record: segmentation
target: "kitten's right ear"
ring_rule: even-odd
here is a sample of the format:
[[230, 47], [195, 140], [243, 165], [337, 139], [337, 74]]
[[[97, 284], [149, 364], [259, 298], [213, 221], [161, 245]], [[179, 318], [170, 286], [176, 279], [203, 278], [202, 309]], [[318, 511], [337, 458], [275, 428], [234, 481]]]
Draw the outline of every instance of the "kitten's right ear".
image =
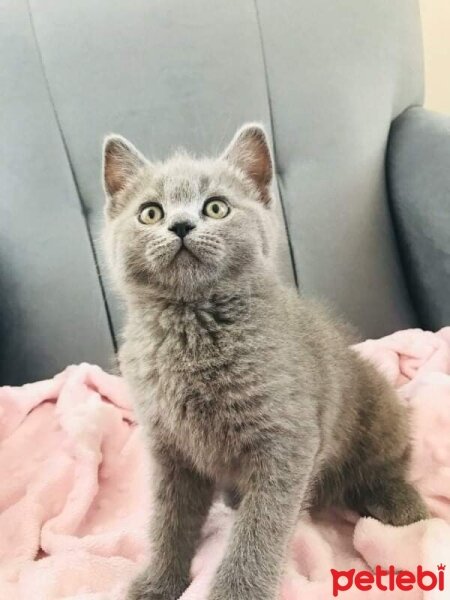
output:
[[117, 211], [116, 200], [118, 195], [137, 174], [143, 167], [149, 164], [145, 158], [134, 146], [134, 145], [123, 137], [118, 135], [110, 135], [105, 138], [103, 149], [103, 183], [107, 199], [107, 208], [112, 215]]

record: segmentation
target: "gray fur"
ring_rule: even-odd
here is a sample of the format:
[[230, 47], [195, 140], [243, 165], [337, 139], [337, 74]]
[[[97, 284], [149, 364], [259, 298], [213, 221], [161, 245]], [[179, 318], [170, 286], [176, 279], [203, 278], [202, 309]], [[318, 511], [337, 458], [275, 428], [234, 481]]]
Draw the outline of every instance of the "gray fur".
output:
[[[155, 465], [155, 510], [151, 524], [152, 562], [130, 587], [127, 600], [176, 600], [188, 585], [190, 564], [216, 489], [228, 489], [238, 510], [229, 546], [212, 587], [208, 600], [275, 600], [289, 538], [301, 511], [330, 504], [345, 505], [398, 526], [426, 517], [426, 510], [417, 492], [405, 481], [409, 452], [408, 416], [382, 375], [348, 347], [350, 340], [344, 327], [319, 306], [305, 301], [280, 284], [274, 266], [277, 224], [271, 195], [272, 163], [264, 131], [255, 124], [241, 129], [221, 158], [198, 160], [181, 153], [162, 163], [150, 164], [124, 138], [110, 137], [105, 143], [106, 241], [112, 269], [127, 307], [127, 322], [120, 356], [121, 368], [133, 391], [136, 407]], [[226, 198], [231, 212], [221, 220], [202, 215], [203, 203], [212, 195]], [[141, 204], [152, 201], [160, 203], [166, 214], [157, 224], [141, 224], [137, 217]], [[182, 241], [169, 228], [180, 219], [196, 226]]]

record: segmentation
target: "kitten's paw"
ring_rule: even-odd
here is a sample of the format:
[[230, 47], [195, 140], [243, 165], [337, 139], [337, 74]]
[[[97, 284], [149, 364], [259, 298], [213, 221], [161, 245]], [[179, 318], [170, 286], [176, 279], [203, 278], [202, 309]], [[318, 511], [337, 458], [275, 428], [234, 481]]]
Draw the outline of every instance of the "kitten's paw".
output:
[[130, 589], [127, 594], [126, 600], [166, 600], [161, 594], [140, 590]]
[[[227, 592], [215, 591], [213, 590], [206, 600], [248, 600], [249, 596], [247, 595], [237, 594], [233, 592]], [[253, 600], [253, 595], [250, 599]]]
[[140, 576], [133, 581], [128, 590], [125, 600], [165, 600], [161, 594], [155, 592], [150, 588], [144, 584]]
[[178, 600], [189, 584], [185, 582], [170, 583], [166, 581], [161, 585], [156, 585], [147, 571], [144, 571], [133, 580], [127, 592], [125, 600]]
[[231, 585], [226, 587], [218, 586], [214, 586], [207, 597], [207, 600], [252, 600], [256, 599], [261, 600], [266, 600], [267, 595], [256, 592], [256, 594], [249, 590], [246, 590], [246, 592], [242, 593], [242, 588], [237, 586]]

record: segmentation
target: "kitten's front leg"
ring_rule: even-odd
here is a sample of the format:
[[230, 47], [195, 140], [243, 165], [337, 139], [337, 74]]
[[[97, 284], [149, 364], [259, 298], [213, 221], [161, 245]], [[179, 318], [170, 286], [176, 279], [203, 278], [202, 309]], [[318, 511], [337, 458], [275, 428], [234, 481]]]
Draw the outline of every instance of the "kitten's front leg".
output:
[[262, 457], [252, 474], [250, 485], [242, 500], [233, 529], [229, 546], [224, 559], [218, 570], [208, 600], [274, 600], [278, 598], [279, 586], [289, 541], [294, 529], [311, 476], [316, 452], [312, 451], [295, 458], [280, 454], [276, 457]]
[[213, 484], [180, 462], [176, 457], [172, 457], [169, 453], [159, 452], [155, 458], [157, 468], [157, 478], [151, 527], [152, 556], [149, 565], [145, 569], [132, 583], [128, 591], [127, 600], [177, 600], [189, 584], [190, 565], [200, 536], [201, 529], [212, 503], [213, 491]]

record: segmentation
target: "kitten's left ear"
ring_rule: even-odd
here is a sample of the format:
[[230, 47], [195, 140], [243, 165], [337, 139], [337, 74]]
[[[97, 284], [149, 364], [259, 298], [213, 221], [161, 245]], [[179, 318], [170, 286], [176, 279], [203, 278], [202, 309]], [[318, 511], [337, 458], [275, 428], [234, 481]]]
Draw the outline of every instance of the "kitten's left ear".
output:
[[103, 151], [103, 181], [108, 203], [108, 208], [113, 212], [121, 207], [116, 206], [117, 202], [117, 196], [137, 174], [143, 167], [149, 163], [141, 153], [135, 148], [133, 144], [120, 135], [112, 135], [106, 137], [104, 142]]
[[261, 125], [250, 123], [242, 127], [235, 135], [232, 141], [224, 153], [222, 157], [241, 170], [245, 175], [251, 179], [256, 186], [260, 194], [261, 201], [265, 204], [269, 204], [271, 197], [270, 191], [273, 175], [273, 164], [268, 141], [265, 131]]

